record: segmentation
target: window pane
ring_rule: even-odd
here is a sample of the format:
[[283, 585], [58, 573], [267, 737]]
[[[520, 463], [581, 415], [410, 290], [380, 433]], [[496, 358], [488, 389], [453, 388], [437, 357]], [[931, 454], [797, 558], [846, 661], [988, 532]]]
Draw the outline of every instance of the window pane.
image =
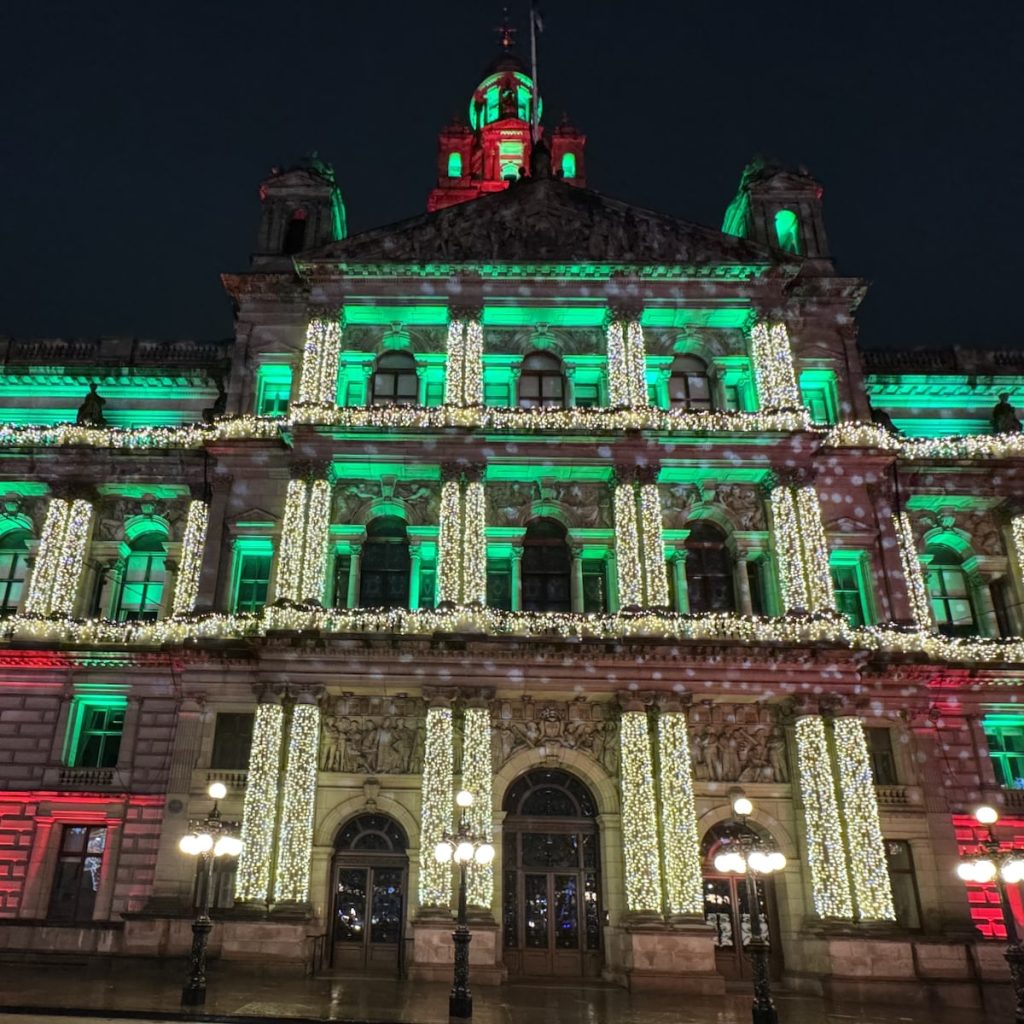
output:
[[563, 393], [563, 387], [561, 378], [549, 376], [545, 376], [542, 380], [543, 389], [542, 393], [545, 398], [561, 398]]
[[944, 587], [945, 593], [951, 596], [962, 596], [967, 594], [967, 590], [966, 581], [963, 573], [958, 570], [943, 570], [941, 574]]

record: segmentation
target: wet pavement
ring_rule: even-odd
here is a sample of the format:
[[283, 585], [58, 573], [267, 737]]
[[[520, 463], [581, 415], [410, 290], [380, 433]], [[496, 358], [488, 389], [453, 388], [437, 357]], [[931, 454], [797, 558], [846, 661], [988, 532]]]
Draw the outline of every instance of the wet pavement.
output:
[[[133, 960], [99, 965], [0, 966], [0, 1021], [16, 1024], [69, 1024], [72, 1020], [248, 1019], [360, 1021], [383, 1024], [447, 1024], [447, 985], [377, 979], [309, 978], [233, 966], [214, 965], [210, 972], [206, 1007], [198, 1011], [182, 1011], [179, 1001], [185, 965], [179, 960], [143, 964]], [[474, 1023], [488, 1024], [750, 1024], [750, 995], [740, 990], [718, 998], [660, 994], [633, 994], [613, 985], [549, 980], [474, 988]], [[986, 993], [986, 1011], [949, 1010], [936, 1001], [915, 1007], [839, 1005], [782, 991], [775, 994], [780, 1024], [993, 1024], [1014, 1020], [1007, 986], [992, 986]]]

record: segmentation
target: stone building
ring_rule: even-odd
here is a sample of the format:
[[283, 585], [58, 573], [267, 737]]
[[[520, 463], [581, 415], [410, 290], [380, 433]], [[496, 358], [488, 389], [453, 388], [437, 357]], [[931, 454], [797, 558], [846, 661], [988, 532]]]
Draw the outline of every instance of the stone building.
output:
[[[731, 794], [740, 786], [756, 808], [745, 825], [785, 854], [788, 867], [759, 890], [779, 983], [807, 990], [914, 1000], [925, 985], [964, 1005], [978, 1000], [977, 978], [1002, 979], [1003, 919], [994, 888], [960, 883], [954, 864], [979, 838], [968, 815], [982, 799], [1001, 807], [1000, 837], [1024, 844], [1024, 716], [1017, 709], [1024, 633], [1024, 444], [1011, 405], [1024, 387], [1024, 362], [998, 353], [859, 353], [855, 317], [866, 283], [838, 274], [827, 241], [821, 186], [806, 173], [752, 163], [718, 231], [631, 206], [583, 187], [583, 137], [565, 125], [528, 146], [532, 81], [507, 48], [474, 94], [475, 124], [443, 133], [431, 213], [350, 237], [335, 173], [316, 157], [275, 173], [260, 187], [262, 218], [250, 269], [222, 278], [237, 311], [235, 336], [221, 343], [4, 339], [0, 501], [0, 941], [7, 950], [170, 956], [185, 953], [196, 892], [194, 865], [176, 845], [216, 779], [230, 788], [221, 810], [244, 823], [239, 861], [217, 861], [214, 955], [300, 967], [442, 979], [450, 972], [453, 872], [432, 856], [461, 786], [476, 794], [471, 823], [494, 838], [496, 862], [470, 874], [474, 980], [498, 984], [512, 976], [606, 977], [630, 986], [716, 992], [750, 970], [741, 952], [751, 924], [744, 888], [714, 870], [714, 854], [732, 833]], [[515, 176], [474, 161], [492, 137], [521, 142]]]

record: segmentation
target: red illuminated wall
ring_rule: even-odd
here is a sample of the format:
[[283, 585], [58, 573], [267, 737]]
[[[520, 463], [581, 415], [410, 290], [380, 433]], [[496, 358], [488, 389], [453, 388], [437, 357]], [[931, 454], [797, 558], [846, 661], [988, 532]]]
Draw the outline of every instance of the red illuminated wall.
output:
[[[1005, 940], [1007, 935], [997, 886], [965, 883], [972, 918], [978, 930], [986, 939]], [[986, 838], [987, 830], [980, 827], [972, 815], [952, 815], [960, 856], [973, 856], [981, 852], [979, 842]], [[1005, 817], [1000, 819], [997, 829], [997, 835], [1004, 849], [1024, 849], [1024, 819]], [[1024, 903], [1021, 896], [1021, 886], [1008, 886], [1008, 897], [1019, 930], [1024, 931]]]

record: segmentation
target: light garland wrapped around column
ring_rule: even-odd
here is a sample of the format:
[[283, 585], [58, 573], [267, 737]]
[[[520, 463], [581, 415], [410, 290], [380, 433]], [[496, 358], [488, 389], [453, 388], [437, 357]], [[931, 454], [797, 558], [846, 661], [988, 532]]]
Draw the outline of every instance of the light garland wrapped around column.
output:
[[872, 921], [895, 921], [896, 917], [874, 782], [863, 724], [857, 717], [848, 716], [837, 719], [833, 728], [839, 779], [839, 792], [843, 814], [855, 906], [860, 919]]
[[172, 615], [177, 617], [189, 615], [194, 611], [198, 593], [202, 562], [206, 539], [209, 509], [206, 501], [194, 500], [189, 503], [172, 605]]
[[30, 581], [25, 608], [26, 616], [44, 616], [49, 614], [54, 582], [61, 557], [71, 502], [58, 498], [52, 498], [49, 503]]
[[808, 484], [796, 490], [795, 499], [803, 568], [806, 575], [808, 600], [807, 610], [814, 612], [836, 611], [836, 603], [829, 559], [829, 551], [822, 518], [820, 502], [816, 489]]
[[452, 891], [452, 868], [450, 863], [438, 863], [433, 852], [446, 830], [451, 830], [453, 818], [453, 722], [451, 708], [435, 706], [427, 708], [425, 741], [421, 796], [422, 805], [421, 814], [419, 899], [420, 907], [449, 907]]
[[92, 523], [93, 507], [87, 500], [77, 499], [70, 503], [60, 556], [56, 567], [50, 604], [50, 613], [56, 615], [69, 616], [73, 613], [84, 563]]
[[639, 913], [660, 913], [662, 908], [662, 887], [658, 837], [655, 814], [656, 800], [653, 765], [646, 712], [627, 711], [622, 714], [620, 732], [621, 746], [622, 827], [626, 905], [628, 911]]
[[1023, 580], [1024, 578], [1024, 515], [1016, 515], [1011, 522], [1012, 536], [1017, 564], [1018, 570]]
[[685, 712], [671, 711], [661, 713], [657, 721], [658, 751], [658, 793], [660, 805], [666, 911], [671, 915], [701, 915], [703, 911], [703, 878], [694, 794], [693, 772], [689, 745], [687, 716]]
[[298, 601], [302, 573], [308, 491], [306, 481], [299, 479], [291, 479], [288, 484], [280, 540], [275, 588], [275, 600]]
[[239, 858], [235, 887], [235, 897], [237, 901], [267, 902], [269, 898], [277, 814], [282, 734], [283, 710], [280, 704], [265, 702], [257, 706], [254, 724], [244, 801], [241, 834], [243, 848]]
[[340, 321], [336, 318], [327, 320], [320, 342], [320, 352], [317, 388], [317, 401], [323, 405], [333, 407], [337, 405], [338, 372], [342, 333]]
[[289, 732], [276, 866], [273, 891], [275, 902], [305, 902], [309, 897], [309, 888], [320, 737], [320, 711], [315, 703], [299, 702], [292, 710]]
[[450, 406], [460, 406], [464, 404], [464, 384], [465, 350], [464, 340], [465, 328], [464, 322], [459, 319], [451, 319], [448, 325], [446, 345], [444, 404]]
[[634, 408], [643, 408], [649, 406], [646, 378], [646, 350], [642, 324], [637, 320], [630, 320], [626, 330], [626, 359], [628, 367], [629, 403]]
[[305, 602], [323, 602], [325, 588], [331, 511], [331, 485], [327, 480], [317, 479], [309, 484], [302, 565], [301, 584], [298, 597]]
[[775, 544], [779, 567], [779, 578], [784, 609], [787, 613], [797, 609], [807, 609], [809, 602], [799, 532], [795, 501], [792, 488], [787, 485], [779, 485], [771, 490], [770, 503], [772, 515], [772, 534]]
[[930, 632], [935, 632], [935, 625], [921, 563], [917, 553], [910, 516], [905, 512], [898, 512], [893, 518], [901, 562], [907, 586], [907, 594], [914, 620], [919, 629]]
[[804, 716], [796, 721], [796, 736], [800, 789], [805, 821], [808, 860], [815, 910], [821, 918], [853, 920], [853, 907], [848, 866], [836, 796], [836, 789], [823, 719], [819, 716]]
[[438, 540], [438, 598], [441, 603], [456, 605], [460, 603], [462, 588], [462, 489], [459, 479], [450, 479], [442, 482], [439, 515]]
[[332, 324], [328, 317], [317, 316], [310, 319], [307, 325], [299, 382], [298, 404], [321, 404], [321, 382], [324, 350], [328, 342], [328, 337]]
[[487, 569], [486, 528], [486, 509], [484, 483], [480, 481], [469, 481], [465, 484], [462, 541], [462, 602], [467, 605], [486, 605]]
[[639, 519], [640, 529], [639, 548], [642, 559], [645, 605], [649, 607], [669, 607], [669, 591], [663, 539], [661, 499], [657, 484], [653, 483], [639, 484]]
[[483, 406], [483, 328], [480, 320], [474, 318], [467, 323], [464, 347], [464, 371], [463, 378], [464, 401], [466, 406]]
[[614, 496], [617, 580], [620, 608], [640, 607], [643, 603], [643, 576], [640, 559], [640, 543], [638, 529], [635, 487], [632, 481], [618, 483], [615, 487]]
[[613, 408], [624, 408], [629, 406], [631, 393], [630, 380], [630, 369], [626, 351], [625, 334], [622, 321], [614, 320], [608, 324], [606, 332], [607, 372], [608, 379], [609, 405]]
[[[490, 841], [492, 830], [492, 760], [490, 711], [486, 708], [468, 707], [465, 712], [461, 785], [474, 796], [474, 803], [465, 811], [470, 832], [477, 837], [485, 837]], [[469, 864], [467, 875], [467, 901], [470, 905], [490, 909], [493, 900], [494, 882], [493, 864], [482, 865], [474, 861]]]
[[764, 410], [799, 409], [802, 405], [787, 327], [781, 323], [771, 324], [761, 321], [755, 324], [751, 332], [751, 355], [754, 366], [760, 409]]

